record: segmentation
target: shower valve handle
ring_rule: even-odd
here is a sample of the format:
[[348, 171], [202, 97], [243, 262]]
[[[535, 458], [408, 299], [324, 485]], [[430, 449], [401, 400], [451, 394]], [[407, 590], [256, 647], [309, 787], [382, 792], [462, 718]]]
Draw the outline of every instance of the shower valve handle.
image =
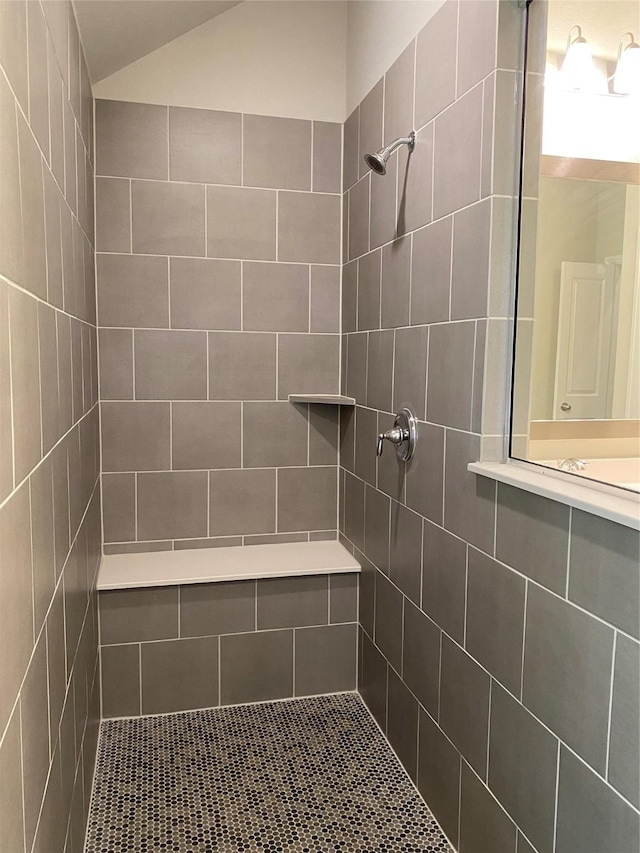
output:
[[409, 430], [395, 427], [386, 432], [379, 434], [377, 440], [376, 455], [381, 458], [383, 451], [384, 443], [385, 439], [397, 447], [409, 438]]
[[377, 434], [376, 452], [377, 458], [382, 456], [385, 441], [391, 443], [395, 448], [398, 458], [404, 462], [408, 462], [412, 457], [415, 449], [417, 438], [417, 421], [409, 408], [403, 407], [396, 416], [393, 427], [387, 431]]

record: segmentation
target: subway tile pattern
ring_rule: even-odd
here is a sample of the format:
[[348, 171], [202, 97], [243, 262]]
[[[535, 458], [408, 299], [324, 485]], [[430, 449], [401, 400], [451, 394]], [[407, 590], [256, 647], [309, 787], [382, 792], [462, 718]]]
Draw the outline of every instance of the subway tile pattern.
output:
[[[339, 392], [340, 186], [342, 128], [338, 124], [110, 101], [97, 101], [97, 266], [105, 540], [106, 552], [223, 545], [260, 541], [296, 541], [319, 535], [336, 535], [338, 414], [336, 407], [288, 404], [289, 393], [335, 393]], [[294, 158], [280, 155], [294, 138]]]
[[102, 662], [102, 717], [136, 716], [354, 690], [356, 686], [358, 598], [358, 575], [344, 574], [228, 582], [174, 587], [104, 591], [98, 595]]
[[94, 273], [93, 174], [93, 102], [71, 2], [42, 3], [0, 1], [0, 476], [0, 840], [0, 850], [13, 852], [82, 853], [96, 751], [100, 711], [98, 667], [98, 621], [95, 583], [101, 544], [97, 343]]
[[[514, 186], [510, 180], [517, 60], [510, 46], [518, 41], [512, 3], [447, 0], [346, 121], [343, 172], [347, 224], [342, 292], [343, 388], [358, 401], [355, 409], [340, 412], [340, 539], [361, 561], [359, 691], [456, 849], [507, 853], [612, 850], [629, 853], [638, 847], [638, 702], [637, 685], [639, 589], [637, 532], [532, 494], [469, 473], [466, 464], [480, 458], [481, 437], [501, 429], [503, 405], [496, 388], [504, 379], [495, 370], [496, 347], [503, 328], [510, 282], [502, 270], [500, 239]], [[419, 417], [417, 455], [407, 464], [400, 463], [389, 446], [375, 459], [375, 433], [391, 428], [394, 410], [408, 403]], [[409, 158], [403, 150], [391, 157], [385, 178], [367, 173], [361, 156], [379, 143], [383, 115], [386, 138], [416, 128], [419, 146]]]
[[[132, 720], [106, 721], [102, 725], [98, 765], [86, 851], [168, 849], [183, 853], [196, 849], [221, 851], [272, 849], [302, 852], [329, 849], [414, 851], [448, 853], [451, 847], [358, 696], [347, 694]], [[175, 799], [181, 815], [176, 819]]]

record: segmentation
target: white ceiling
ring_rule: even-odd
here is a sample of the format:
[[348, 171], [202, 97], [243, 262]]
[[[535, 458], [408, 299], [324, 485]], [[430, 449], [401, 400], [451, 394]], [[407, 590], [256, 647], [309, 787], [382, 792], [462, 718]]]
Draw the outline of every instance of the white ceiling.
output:
[[95, 83], [136, 60], [238, 4], [241, 0], [73, 0], [91, 80]]
[[615, 61], [619, 40], [623, 33], [630, 31], [634, 33], [636, 41], [640, 40], [640, 3], [636, 0], [550, 0], [548, 7], [548, 48], [551, 52], [564, 54], [569, 30], [573, 25], [581, 25], [582, 34], [591, 47], [594, 56]]

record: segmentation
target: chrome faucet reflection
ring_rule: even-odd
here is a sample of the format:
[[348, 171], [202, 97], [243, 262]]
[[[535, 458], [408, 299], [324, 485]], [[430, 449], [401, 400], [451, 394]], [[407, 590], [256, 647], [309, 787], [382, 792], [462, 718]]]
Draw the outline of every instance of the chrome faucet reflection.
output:
[[576, 458], [568, 458], [564, 460], [558, 460], [557, 465], [558, 469], [574, 473], [585, 470], [587, 466], [587, 462], [584, 460]]

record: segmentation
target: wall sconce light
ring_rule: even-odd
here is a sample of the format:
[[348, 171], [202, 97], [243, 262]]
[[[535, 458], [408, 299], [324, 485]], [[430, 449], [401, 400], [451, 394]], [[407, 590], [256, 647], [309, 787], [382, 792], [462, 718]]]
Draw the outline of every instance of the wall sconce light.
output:
[[[613, 91], [618, 94], [634, 94], [640, 92], [640, 46], [635, 41], [633, 33], [627, 32], [621, 37], [618, 48], [616, 69], [613, 79]], [[628, 36], [632, 40], [623, 50], [623, 43]]]
[[569, 31], [565, 56], [560, 74], [560, 84], [563, 89], [593, 93], [606, 93], [607, 89], [605, 76], [599, 73], [595, 66], [590, 48], [586, 40], [582, 35], [581, 26], [575, 25]]

